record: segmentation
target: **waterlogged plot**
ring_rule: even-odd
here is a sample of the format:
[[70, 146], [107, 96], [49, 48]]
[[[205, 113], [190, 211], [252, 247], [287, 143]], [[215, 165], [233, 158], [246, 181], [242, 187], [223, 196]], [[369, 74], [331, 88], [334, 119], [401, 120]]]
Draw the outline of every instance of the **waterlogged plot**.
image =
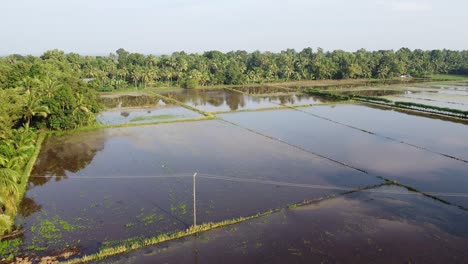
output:
[[326, 104], [334, 101], [321, 97], [303, 94], [299, 94], [279, 95], [259, 95], [255, 97], [259, 98], [263, 101], [270, 102], [277, 105], [296, 106], [304, 106], [309, 105]]
[[202, 117], [200, 114], [165, 101], [153, 96], [145, 95], [133, 95], [113, 96], [112, 95], [101, 98], [101, 101], [110, 109], [101, 113], [96, 117], [98, 121], [103, 124], [110, 125], [123, 124], [127, 123], [132, 124], [153, 122], [173, 120], [179, 120]]
[[69, 247], [82, 254], [96, 252], [102, 245], [111, 245], [113, 241], [141, 236], [146, 237], [177, 230], [184, 230], [192, 224], [192, 174], [197, 171], [197, 215], [198, 223], [223, 220], [241, 216], [248, 216], [274, 208], [284, 207], [289, 204], [344, 192], [355, 188], [381, 184], [382, 180], [314, 156], [308, 153], [220, 121], [202, 121], [193, 123], [164, 124], [153, 126], [116, 128], [49, 138], [43, 147], [30, 179], [29, 188], [18, 221], [25, 229], [23, 250], [43, 248], [45, 253]]
[[107, 94], [101, 95], [99, 101], [104, 104], [105, 107], [109, 109], [120, 108], [148, 107], [152, 107], [160, 105], [164, 105], [166, 102], [162, 101], [158, 98], [154, 96], [146, 94], [136, 93], [131, 93], [127, 94]]
[[145, 108], [123, 109], [118, 109], [110, 110], [103, 112], [97, 116], [97, 120], [102, 124], [110, 125], [123, 124], [130, 124], [143, 123], [163, 121], [174, 120], [179, 120], [195, 118], [202, 117], [202, 115], [200, 114], [182, 107], [176, 106], [166, 106], [162, 107]]
[[399, 112], [393, 109], [370, 106], [346, 104], [340, 105], [324, 106], [309, 108], [303, 108], [301, 110], [348, 125], [385, 136], [393, 138], [400, 141], [426, 148], [433, 151], [463, 159], [468, 161], [468, 121], [460, 121], [453, 119], [447, 119], [443, 120], [436, 117], [422, 117], [409, 113]]
[[214, 89], [208, 90], [192, 89], [190, 90], [184, 90], [165, 92], [161, 92], [161, 94], [203, 111], [210, 112], [218, 112], [255, 109], [278, 107], [278, 105], [262, 98], [258, 98], [227, 89]]
[[[306, 206], [284, 211], [236, 225], [210, 231], [199, 236], [186, 238], [111, 258], [101, 262], [110, 264], [131, 263], [258, 263], [374, 263], [377, 259], [379, 263], [464, 263], [468, 258], [468, 213], [399, 187], [389, 186], [374, 189], [375, 193], [365, 192], [353, 193]], [[382, 192], [397, 192], [401, 194], [388, 194]]]
[[[302, 110], [284, 110], [257, 112], [224, 114], [219, 117], [244, 127], [251, 129], [332, 159], [345, 163], [374, 175], [382, 176], [392, 180], [396, 180], [425, 192], [437, 192], [440, 197], [451, 202], [468, 207], [468, 192], [466, 188], [468, 184], [468, 164], [463, 162], [387, 139], [312, 116]], [[459, 193], [452, 196], [443, 193]]]
[[252, 95], [272, 95], [277, 94], [275, 95], [284, 94], [290, 94], [295, 92], [295, 89], [282, 87], [268, 86], [246, 86], [242, 87], [236, 87], [231, 89], [235, 90]]
[[427, 84], [423, 85], [418, 85], [414, 87], [408, 87], [406, 93], [396, 94], [381, 94], [385, 98], [394, 101], [409, 102], [422, 104], [468, 111], [468, 85], [465, 83], [447, 83], [449, 84], [431, 85]]
[[330, 99], [300, 93], [292, 89], [288, 88], [269, 86], [261, 86], [259, 87], [237, 87], [232, 89], [245, 93], [247, 93], [259, 99], [264, 102], [269, 102], [277, 105], [298, 106], [321, 104], [332, 102]]
[[439, 107], [456, 109], [466, 111], [468, 111], [468, 96], [464, 96], [467, 98], [463, 98], [460, 96], [453, 96], [443, 95], [436, 93], [416, 93], [414, 94], [409, 94], [402, 96], [384, 96], [384, 98], [394, 101], [407, 102], [415, 103], [434, 106]]

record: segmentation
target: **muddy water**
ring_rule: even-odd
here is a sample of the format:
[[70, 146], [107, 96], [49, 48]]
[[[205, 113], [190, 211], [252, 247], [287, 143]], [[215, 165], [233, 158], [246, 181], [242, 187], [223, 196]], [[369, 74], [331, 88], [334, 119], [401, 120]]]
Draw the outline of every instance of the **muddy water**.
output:
[[[223, 119], [297, 146], [366, 171], [374, 175], [378, 175], [392, 180], [396, 180], [425, 192], [444, 192], [468, 194], [467, 188], [468, 180], [466, 176], [468, 172], [468, 164], [436, 154], [350, 128], [315, 117], [303, 112], [292, 110], [279, 110], [275, 111], [242, 113], [236, 113], [220, 115]], [[462, 197], [444, 196], [443, 199], [468, 207], [468, 198]], [[304, 111], [313, 111], [313, 107], [308, 110]], [[412, 125], [417, 126], [416, 120]]]
[[[195, 237], [191, 237], [134, 252], [102, 261], [97, 263], [275, 263], [465, 263], [468, 259], [468, 213], [457, 208], [443, 204], [426, 197], [409, 192], [402, 188], [389, 186], [375, 189], [376, 193], [363, 192], [350, 194], [324, 201], [300, 208], [284, 210], [270, 216], [207, 232]], [[385, 194], [384, 191], [400, 192], [402, 194]]]
[[468, 121], [464, 123], [451, 122], [432, 118], [424, 118], [407, 113], [406, 114], [395, 111], [389, 108], [379, 108], [370, 106], [346, 104], [332, 106], [324, 106], [309, 108], [303, 108], [302, 110], [345, 124], [349, 125], [396, 139], [417, 145], [438, 152], [468, 160], [468, 140], [466, 140], [468, 135]]
[[[199, 122], [110, 129], [49, 138], [44, 145], [31, 176], [22, 215], [18, 220], [26, 229], [23, 248], [45, 248], [44, 254], [67, 245], [78, 247], [81, 253], [94, 253], [105, 241], [118, 240], [140, 236], [152, 236], [165, 232], [184, 229], [192, 224], [192, 173], [197, 172], [198, 222], [215, 221], [254, 214], [300, 201], [312, 199], [343, 192], [349, 188], [362, 187], [383, 183], [379, 179], [313, 156], [308, 153], [219, 121], [201, 121]], [[284, 183], [304, 184], [299, 187]]]

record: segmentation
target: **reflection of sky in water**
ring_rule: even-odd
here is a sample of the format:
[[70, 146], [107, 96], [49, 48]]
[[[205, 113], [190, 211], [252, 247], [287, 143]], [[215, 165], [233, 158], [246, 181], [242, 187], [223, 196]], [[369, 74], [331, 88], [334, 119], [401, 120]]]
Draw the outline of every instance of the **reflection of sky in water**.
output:
[[290, 210], [286, 210], [264, 217], [235, 225], [235, 232], [229, 227], [212, 230], [203, 234], [203, 244], [196, 236], [169, 244], [171, 250], [162, 250], [158, 247], [150, 247], [121, 256], [117, 256], [109, 259], [110, 264], [125, 263], [130, 259], [136, 263], [164, 263], [170, 261], [177, 263], [216, 263], [222, 258], [224, 263], [250, 263], [252, 259], [259, 263], [267, 263], [274, 259], [276, 263], [374, 263], [377, 259], [379, 263], [404, 263], [409, 259], [417, 263], [446, 263], [448, 259], [456, 262], [468, 258], [467, 213], [452, 206], [448, 206], [418, 194], [412, 194], [403, 188], [395, 187], [380, 187], [373, 191], [397, 191], [405, 194], [361, 193], [353, 193]]
[[[36, 204], [41, 206], [40, 211], [18, 220], [25, 223], [26, 230], [42, 222], [44, 218], [57, 217], [78, 225], [86, 225], [87, 229], [66, 233], [62, 242], [73, 245], [77, 243], [88, 253], [94, 252], [103, 240], [122, 239], [143, 235], [155, 235], [161, 232], [185, 229], [191, 222], [192, 179], [188, 177], [172, 178], [146, 178], [150, 176], [173, 175], [190, 176], [194, 173], [252, 179], [355, 188], [379, 184], [381, 180], [316, 157], [291, 147], [219, 121], [202, 121], [200, 122], [108, 129], [49, 138], [42, 150], [31, 177], [31, 187], [27, 194]], [[217, 180], [200, 177], [198, 181], [199, 221], [216, 221], [263, 212], [273, 208], [284, 207], [288, 204], [343, 192], [337, 190], [268, 185], [256, 183]], [[27, 247], [39, 235], [27, 232], [25, 237]], [[47, 241], [40, 240], [36, 245], [45, 245]], [[144, 222], [147, 217], [155, 219]], [[125, 227], [130, 223], [132, 227]]]
[[[467, 193], [466, 187], [468, 183], [466, 175], [468, 168], [467, 164], [408, 146], [323, 120], [303, 113], [291, 110], [280, 110], [276, 111], [224, 114], [222, 118], [237, 124], [260, 132], [289, 143], [297, 145], [309, 150], [368, 171], [374, 174], [397, 180], [423, 191], [442, 192], [458, 192]], [[467, 198], [464, 205], [468, 205]]]
[[463, 124], [407, 114], [387, 109], [380, 109], [359, 105], [337, 105], [335, 106], [324, 106], [300, 109], [305, 111], [366, 130], [390, 137], [443, 153], [468, 160], [468, 142], [467, 138], [468, 132], [468, 123]]

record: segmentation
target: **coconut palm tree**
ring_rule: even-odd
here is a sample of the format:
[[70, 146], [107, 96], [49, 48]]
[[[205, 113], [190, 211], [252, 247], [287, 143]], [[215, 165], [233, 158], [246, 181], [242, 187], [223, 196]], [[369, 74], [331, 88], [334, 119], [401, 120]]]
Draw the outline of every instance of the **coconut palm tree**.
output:
[[26, 102], [23, 108], [23, 118], [26, 123], [25, 124], [25, 129], [29, 129], [31, 121], [33, 117], [47, 117], [50, 112], [47, 106], [41, 104], [41, 103], [40, 99], [36, 96], [33, 95], [32, 91], [27, 90], [29, 91], [26, 91]]
[[81, 125], [83, 124], [81, 118], [80, 113], [84, 113], [87, 117], [86, 123], [89, 123], [91, 115], [90, 116], [91, 111], [89, 110], [88, 105], [84, 102], [86, 102], [86, 99], [84, 95], [79, 93], [76, 93], [75, 98], [76, 96], [76, 106], [73, 111], [73, 115], [78, 116], [79, 125]]

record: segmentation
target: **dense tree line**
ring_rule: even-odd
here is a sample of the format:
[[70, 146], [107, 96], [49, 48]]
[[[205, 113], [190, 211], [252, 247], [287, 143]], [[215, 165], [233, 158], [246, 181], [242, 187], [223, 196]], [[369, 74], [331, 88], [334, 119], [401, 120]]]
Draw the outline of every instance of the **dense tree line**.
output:
[[[422, 77], [437, 73], [445, 73], [468, 74], [468, 51], [434, 50], [430, 51], [402, 49], [397, 50], [367, 51], [362, 49], [355, 52], [347, 52], [340, 50], [326, 52], [321, 49], [314, 51], [310, 47], [299, 52], [289, 49], [280, 53], [239, 51], [224, 53], [217, 51], [209, 51], [202, 54], [188, 54], [184, 52], [176, 52], [171, 55], [155, 56], [128, 52], [122, 48], [107, 56], [83, 56], [73, 53], [66, 54], [57, 50], [48, 51], [39, 57], [12, 55], [2, 59], [0, 70], [0, 86], [9, 88], [18, 86], [23, 78], [37, 76], [54, 69], [70, 71], [89, 82], [88, 86], [98, 89], [118, 89], [131, 86], [140, 87], [163, 85], [174, 85], [190, 87], [210, 85], [255, 83], [298, 80], [363, 78], [374, 78], [385, 79], [407, 74], [417, 77]], [[49, 62], [47, 67], [42, 67], [45, 61]]]

